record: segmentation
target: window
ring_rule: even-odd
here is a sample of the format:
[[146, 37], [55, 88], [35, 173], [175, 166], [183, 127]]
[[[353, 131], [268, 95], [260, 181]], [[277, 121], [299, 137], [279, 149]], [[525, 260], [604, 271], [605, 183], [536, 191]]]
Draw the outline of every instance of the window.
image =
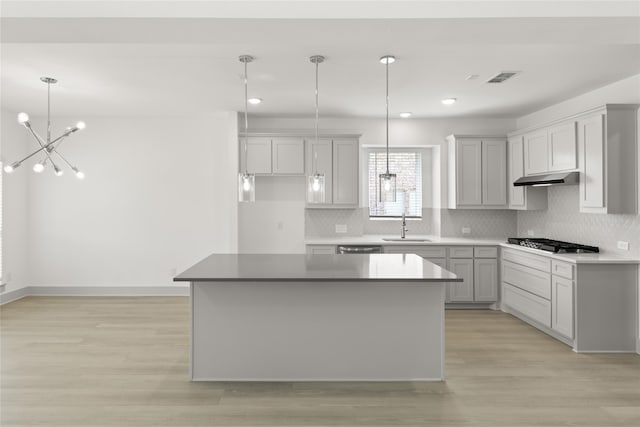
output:
[[400, 217], [404, 213], [406, 217], [422, 218], [422, 160], [420, 151], [399, 150], [389, 151], [389, 172], [397, 174], [396, 185], [396, 202], [378, 202], [378, 196], [379, 174], [386, 172], [386, 151], [377, 149], [369, 151], [368, 160], [369, 217]]

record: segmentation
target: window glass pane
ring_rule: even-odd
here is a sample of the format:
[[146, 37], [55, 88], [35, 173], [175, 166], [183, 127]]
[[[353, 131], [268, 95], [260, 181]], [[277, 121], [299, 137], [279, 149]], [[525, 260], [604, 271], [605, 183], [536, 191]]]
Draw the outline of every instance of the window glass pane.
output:
[[378, 196], [379, 174], [386, 173], [386, 151], [371, 151], [368, 157], [368, 184], [369, 206], [369, 217], [400, 217], [403, 213], [408, 217], [421, 217], [422, 211], [422, 174], [421, 153], [405, 151], [401, 152], [394, 151], [389, 153], [389, 172], [397, 174], [396, 202], [378, 202]]

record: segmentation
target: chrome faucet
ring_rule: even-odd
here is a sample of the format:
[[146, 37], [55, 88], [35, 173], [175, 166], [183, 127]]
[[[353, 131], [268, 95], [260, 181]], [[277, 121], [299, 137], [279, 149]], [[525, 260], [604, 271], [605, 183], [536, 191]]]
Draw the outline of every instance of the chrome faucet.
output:
[[406, 238], [406, 233], [408, 230], [408, 228], [406, 226], [406, 221], [405, 214], [403, 211], [402, 218], [401, 237], [402, 239]]

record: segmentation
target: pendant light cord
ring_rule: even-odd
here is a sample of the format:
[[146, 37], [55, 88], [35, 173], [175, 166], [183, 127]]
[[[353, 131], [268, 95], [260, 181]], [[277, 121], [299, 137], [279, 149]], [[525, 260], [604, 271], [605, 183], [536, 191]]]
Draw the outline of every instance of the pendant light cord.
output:
[[47, 93], [48, 97], [47, 114], [47, 143], [51, 143], [51, 131], [50, 110], [50, 88], [51, 82], [47, 80]]
[[314, 153], [314, 174], [317, 175], [317, 160], [318, 138], [318, 132], [319, 110], [319, 98], [318, 83], [318, 79], [319, 61], [315, 60], [315, 65], [316, 70], [315, 77], [315, 108], [316, 106], [315, 113], [315, 137], [316, 149]]
[[389, 80], [388, 76], [389, 64], [389, 57], [386, 60], [386, 174], [389, 175]]
[[248, 167], [247, 163], [248, 151], [248, 85], [247, 64], [248, 60], [244, 60], [244, 77], [245, 101], [244, 99], [245, 107], [245, 114], [244, 118], [245, 126], [245, 144], [244, 148], [245, 162], [245, 175], [248, 174]]

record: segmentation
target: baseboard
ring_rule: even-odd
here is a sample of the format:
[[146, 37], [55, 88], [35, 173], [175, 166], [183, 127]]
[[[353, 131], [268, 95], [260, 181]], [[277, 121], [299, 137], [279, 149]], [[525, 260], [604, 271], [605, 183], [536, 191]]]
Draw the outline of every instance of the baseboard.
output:
[[28, 287], [24, 287], [18, 289], [0, 294], [0, 305], [1, 305], [15, 301], [25, 297], [29, 295], [29, 291]]
[[27, 296], [185, 296], [189, 296], [189, 284], [178, 284], [174, 286], [40, 286], [30, 286], [6, 293], [0, 294], [0, 305], [20, 299]]

